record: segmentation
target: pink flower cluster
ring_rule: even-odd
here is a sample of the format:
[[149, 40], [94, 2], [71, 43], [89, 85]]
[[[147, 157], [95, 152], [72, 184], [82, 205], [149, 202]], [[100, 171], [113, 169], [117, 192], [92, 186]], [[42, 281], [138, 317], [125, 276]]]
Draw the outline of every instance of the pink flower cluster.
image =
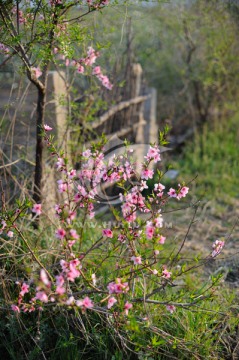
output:
[[158, 229], [162, 228], [163, 224], [163, 218], [161, 214], [159, 212], [158, 215], [150, 221], [147, 221], [145, 230], [146, 238], [148, 239], [152, 239], [155, 235], [155, 237], [159, 237], [158, 240], [159, 243], [164, 243], [165, 239], [165, 238], [161, 236]]
[[102, 85], [108, 89], [109, 90], [111, 90], [113, 86], [110, 82], [108, 77], [107, 76], [102, 74], [100, 66], [97, 66], [93, 69], [92, 74], [93, 75], [94, 75], [101, 81]]
[[160, 152], [159, 148], [156, 146], [152, 147], [151, 145], [146, 156], [145, 157], [149, 163], [152, 159], [156, 163], [160, 161], [161, 161]]
[[10, 238], [12, 238], [14, 235], [13, 231], [9, 230], [8, 231], [9, 227], [7, 225], [6, 221], [4, 220], [2, 220], [0, 224], [0, 235], [2, 234], [4, 230], [7, 231], [7, 236]]
[[160, 183], [156, 184], [154, 186], [154, 192], [155, 192], [157, 197], [162, 198], [164, 194], [164, 192], [165, 186]]
[[178, 199], [179, 200], [184, 197], [186, 197], [187, 194], [189, 190], [189, 188], [185, 186], [181, 187], [181, 186], [182, 185], [178, 184], [179, 189], [177, 190], [176, 190], [172, 188], [171, 187], [168, 193], [169, 197], [174, 197]]
[[[84, 66], [88, 66], [92, 67], [96, 60], [99, 56], [99, 52], [92, 48], [94, 47], [89, 47], [87, 52], [87, 56], [78, 60], [73, 60], [71, 61], [68, 59], [65, 60], [65, 65], [68, 66], [73, 66], [77, 68], [78, 73], [84, 74], [85, 70]], [[103, 86], [107, 88], [109, 90], [111, 90], [113, 86], [110, 82], [108, 77], [102, 73], [101, 68], [100, 66], [95, 66], [92, 71], [92, 75], [94, 75], [99, 79]], [[57, 48], [55, 48], [54, 53], [55, 53], [59, 52]]]
[[140, 192], [138, 186], [134, 186], [130, 191], [124, 198], [122, 195], [121, 199], [125, 201], [124, 202], [122, 206], [121, 205], [123, 217], [129, 222], [132, 222], [136, 220], [136, 210], [138, 209], [142, 212], [148, 213], [148, 208], [147, 208], [145, 203], [145, 199]]
[[126, 282], [122, 283], [122, 280], [119, 278], [117, 278], [115, 282], [110, 282], [107, 288], [108, 288], [110, 294], [116, 293], [115, 294], [125, 293], [129, 291], [129, 289], [128, 282]]
[[76, 303], [77, 306], [82, 308], [82, 310], [84, 313], [86, 309], [90, 309], [93, 308], [94, 305], [92, 301], [89, 297], [85, 297], [85, 298], [81, 300], [77, 300]]
[[[18, 18], [19, 24], [23, 24], [27, 22], [27, 20], [24, 16], [24, 15], [23, 11], [19, 10], [18, 11]], [[12, 12], [12, 14], [17, 14], [17, 7], [13, 7]]]
[[150, 147], [145, 158], [147, 162], [143, 164], [143, 165], [141, 173], [141, 179], [146, 179], [144, 180], [152, 179], [154, 175], [154, 170], [149, 169], [149, 165], [153, 159], [154, 163], [156, 163], [160, 161], [161, 161], [160, 153], [160, 149], [155, 145], [154, 147], [150, 146]]
[[80, 275], [80, 270], [82, 267], [80, 262], [78, 259], [74, 259], [68, 262], [64, 260], [61, 260], [60, 262], [62, 269], [62, 276], [68, 280], [72, 282], [74, 282], [76, 278], [78, 278]]
[[[80, 307], [82, 312], [94, 307], [93, 299], [87, 297], [80, 299], [74, 297], [74, 289], [82, 289], [88, 291], [88, 286], [96, 292], [104, 292], [107, 286], [107, 297], [99, 302], [107, 301], [107, 309], [111, 309], [116, 304], [127, 317], [132, 305], [127, 299], [131, 295], [130, 290], [134, 276], [141, 276], [135, 272], [144, 272], [148, 275], [154, 275], [166, 285], [172, 274], [164, 265], [162, 270], [154, 268], [158, 260], [159, 250], [154, 248], [159, 244], [164, 244], [166, 238], [162, 235], [163, 217], [156, 205], [165, 202], [171, 196], [164, 196], [165, 187], [160, 183], [155, 184], [152, 193], [145, 198], [141, 192], [148, 188], [146, 181], [154, 176], [154, 172], [150, 168], [150, 163], [156, 163], [161, 160], [159, 148], [151, 145], [144, 160], [140, 178], [137, 172], [131, 150], [126, 149], [124, 154], [115, 155], [107, 159], [102, 152], [102, 147], [93, 147], [82, 152], [79, 160], [81, 165], [79, 170], [69, 167], [67, 160], [51, 143], [51, 138], [47, 133], [53, 129], [45, 123], [43, 127], [45, 140], [56, 160], [55, 166], [59, 173], [58, 190], [62, 198], [62, 203], [55, 206], [56, 215], [60, 221], [55, 233], [56, 238], [60, 240], [60, 244], [64, 257], [59, 262], [55, 270], [57, 274], [52, 277], [46, 270], [41, 270], [37, 287], [31, 286], [31, 292], [28, 283], [21, 284], [18, 302], [12, 305], [13, 312], [32, 311], [50, 302], [56, 302], [72, 307]], [[119, 182], [123, 192], [120, 196], [122, 216], [118, 213], [117, 225], [103, 225], [102, 236], [108, 239], [103, 241], [101, 235], [94, 246], [89, 250], [82, 234], [79, 223], [79, 214], [83, 213], [83, 220], [94, 217], [94, 206], [98, 201], [100, 188], [103, 182], [113, 184]], [[108, 252], [106, 248], [111, 249], [115, 252], [112, 257], [116, 259], [114, 268], [116, 280], [101, 284], [102, 275], [96, 280], [96, 275], [88, 265], [97, 262], [94, 257], [90, 258], [89, 253], [99, 247], [104, 252]], [[98, 54], [90, 47], [84, 65], [93, 66]], [[172, 197], [182, 198], [186, 196], [188, 188], [179, 184], [179, 188]], [[42, 204], [34, 204], [31, 211], [38, 215], [42, 213]], [[0, 228], [0, 232], [9, 230], [6, 223], [3, 219]], [[214, 248], [215, 254], [219, 253], [222, 243], [216, 242]], [[95, 67], [94, 71], [96, 75], [101, 73], [100, 68]], [[131, 274], [123, 280], [121, 269], [124, 269], [122, 274]], [[23, 304], [23, 297], [29, 300], [28, 304]], [[72, 246], [77, 242], [78, 247]], [[132, 183], [132, 178], [136, 179], [134, 183]], [[76, 248], [78, 253], [73, 253]], [[33, 292], [33, 298], [29, 294]], [[127, 185], [133, 184], [131, 188]], [[96, 266], [94, 272], [98, 271]]]
[[162, 277], [166, 278], [164, 279], [169, 279], [170, 278], [172, 273], [167, 270], [166, 266], [163, 266]]
[[24, 296], [29, 293], [30, 286], [26, 283], [24, 282], [21, 284], [18, 282], [15, 284], [20, 285], [20, 290], [18, 298], [17, 305], [13, 304], [11, 305], [11, 309], [15, 312], [21, 313], [20, 312], [20, 311], [27, 312], [31, 312], [35, 310], [35, 308], [33, 304], [30, 304], [34, 302], [34, 299], [31, 300], [29, 306], [27, 307], [23, 301], [24, 301]]

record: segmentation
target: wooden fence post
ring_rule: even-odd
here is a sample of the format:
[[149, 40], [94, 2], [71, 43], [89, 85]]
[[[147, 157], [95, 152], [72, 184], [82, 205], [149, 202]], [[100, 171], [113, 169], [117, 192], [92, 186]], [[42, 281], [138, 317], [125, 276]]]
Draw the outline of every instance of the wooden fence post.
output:
[[[69, 132], [67, 120], [68, 113], [66, 104], [67, 102], [67, 91], [65, 77], [65, 73], [63, 72], [50, 71], [48, 78], [47, 98], [46, 119], [46, 123], [53, 128], [52, 134], [54, 134], [57, 144], [60, 145], [64, 152], [70, 160], [69, 136]], [[50, 160], [49, 155], [46, 151], [45, 158], [43, 176], [43, 208], [45, 212], [51, 220], [57, 219], [55, 217], [54, 205], [58, 203], [60, 199], [59, 192], [58, 194], [56, 183], [59, 178], [54, 167], [54, 163]]]

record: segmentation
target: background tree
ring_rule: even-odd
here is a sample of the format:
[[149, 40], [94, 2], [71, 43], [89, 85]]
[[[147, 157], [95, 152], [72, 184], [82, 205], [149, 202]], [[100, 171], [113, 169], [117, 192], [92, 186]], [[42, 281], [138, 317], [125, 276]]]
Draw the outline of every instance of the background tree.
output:
[[3, 56], [1, 67], [12, 61], [16, 58], [22, 71], [26, 74], [29, 80], [37, 89], [36, 128], [36, 156], [33, 200], [38, 203], [41, 202], [42, 194], [43, 150], [43, 141], [41, 135], [42, 127], [44, 124], [46, 101], [47, 81], [50, 68], [55, 66], [65, 60], [67, 66], [72, 60], [79, 73], [84, 72], [83, 60], [79, 58], [79, 54], [84, 47], [83, 44], [85, 39], [89, 38], [86, 27], [82, 22], [83, 18], [93, 12], [98, 10], [102, 10], [104, 6], [108, 4], [108, 0], [90, 1], [70, 1], [66, 0], [38, 1], [29, 1], [2, 1], [0, 4], [0, 18], [1, 40], [0, 49]]

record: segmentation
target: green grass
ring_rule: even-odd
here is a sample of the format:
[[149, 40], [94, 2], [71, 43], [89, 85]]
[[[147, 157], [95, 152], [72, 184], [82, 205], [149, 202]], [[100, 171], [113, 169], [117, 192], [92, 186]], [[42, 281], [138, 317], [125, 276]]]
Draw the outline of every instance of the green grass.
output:
[[193, 192], [195, 189], [197, 195], [201, 196], [208, 199], [215, 199], [220, 201], [230, 202], [231, 198], [235, 198], [239, 199], [239, 126], [239, 113], [232, 118], [216, 124], [215, 127], [205, 124], [202, 133], [196, 134], [194, 139], [191, 143], [187, 144], [181, 157], [174, 162], [174, 167], [180, 170], [180, 177], [184, 180], [189, 181], [198, 175], [193, 185]]

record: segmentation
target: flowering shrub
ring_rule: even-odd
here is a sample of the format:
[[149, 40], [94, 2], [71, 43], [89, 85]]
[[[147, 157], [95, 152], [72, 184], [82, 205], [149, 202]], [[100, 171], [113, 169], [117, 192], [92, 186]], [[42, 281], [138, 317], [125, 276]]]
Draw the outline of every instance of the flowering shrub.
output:
[[[184, 273], [174, 265], [178, 258], [171, 259], [163, 257], [165, 247], [168, 241], [163, 234], [163, 227], [164, 221], [161, 208], [173, 198], [180, 200], [187, 195], [189, 188], [185, 185], [178, 185], [178, 189], [171, 188], [167, 191], [162, 183], [156, 183], [152, 192], [147, 198], [142, 193], [147, 187], [146, 180], [153, 177], [155, 171], [149, 167], [151, 163], [157, 164], [161, 161], [160, 150], [157, 145], [151, 145], [139, 170], [133, 159], [133, 152], [130, 146], [125, 148], [124, 154], [114, 155], [105, 160], [102, 144], [95, 145], [82, 152], [80, 160], [81, 166], [80, 170], [73, 169], [68, 167], [68, 162], [63, 153], [58, 153], [49, 133], [52, 129], [47, 125], [43, 126], [42, 135], [47, 146], [55, 159], [55, 167], [59, 174], [58, 189], [63, 201], [55, 206], [56, 222], [55, 236], [59, 243], [60, 260], [55, 264], [53, 272], [47, 265], [43, 265], [34, 253], [18, 226], [20, 215], [26, 216], [24, 207], [16, 209], [15, 212], [3, 212], [1, 216], [1, 227], [0, 232], [10, 238], [16, 236], [23, 240], [32, 253], [33, 259], [39, 266], [39, 277], [35, 278], [31, 276], [24, 275], [24, 280], [19, 279], [16, 283], [19, 289], [18, 297], [11, 305], [11, 309], [15, 312], [32, 312], [45, 309], [45, 305], [50, 306], [59, 306], [82, 311], [103, 311], [107, 313], [116, 313], [118, 318], [124, 317], [134, 313], [138, 314], [137, 304], [151, 302], [165, 307], [166, 311], [173, 313], [182, 303], [173, 300], [170, 289], [176, 278]], [[120, 184], [122, 190], [120, 194], [121, 205], [119, 209], [113, 209], [113, 213], [116, 220], [112, 228], [106, 227], [101, 232], [97, 232], [98, 238], [85, 239], [85, 225], [95, 217], [95, 206], [99, 203], [98, 194], [101, 184], [112, 184], [116, 183]], [[223, 241], [215, 240], [212, 253], [208, 258], [213, 258], [220, 253], [224, 245]], [[31, 211], [37, 217], [41, 217], [43, 213], [41, 204], [33, 204]], [[183, 306], [190, 306], [202, 300], [201, 296], [197, 299], [184, 303]], [[160, 292], [164, 292], [169, 288], [169, 297], [160, 298]], [[79, 227], [79, 219], [83, 220]], [[188, 293], [183, 294], [188, 299]]]
[[[78, 160], [81, 169], [71, 168], [65, 155], [57, 150], [50, 132], [52, 128], [46, 124], [41, 129], [41, 135], [55, 160], [55, 168], [59, 176], [57, 183], [59, 193], [62, 201], [55, 205], [56, 222], [51, 225], [51, 233], [49, 237], [45, 226], [44, 207], [39, 200], [34, 203], [26, 199], [22, 202], [18, 201], [15, 209], [7, 210], [2, 194], [2, 210], [0, 214], [0, 237], [12, 259], [12, 264], [7, 262], [3, 272], [10, 279], [11, 295], [3, 295], [2, 306], [14, 316], [32, 316], [46, 313], [50, 314], [61, 309], [70, 314], [87, 316], [97, 314], [104, 315], [111, 327], [118, 331], [138, 330], [141, 322], [150, 328], [150, 309], [157, 306], [161, 314], [170, 316], [180, 308], [188, 308], [211, 296], [216, 280], [212, 281], [206, 290], [192, 292], [186, 287], [177, 291], [177, 280], [194, 267], [192, 264], [179, 264], [183, 242], [177, 251], [171, 249], [177, 246], [165, 237], [163, 207], [171, 201], [182, 201], [188, 195], [189, 187], [184, 184], [178, 184], [177, 188], [166, 188], [160, 180], [156, 182], [150, 194], [145, 196], [144, 190], [148, 188], [147, 180], [154, 180], [155, 171], [153, 167], [158, 166], [161, 160], [160, 147], [152, 143], [141, 165], [135, 163], [131, 146], [125, 147], [125, 153], [105, 158], [103, 144], [96, 144], [82, 152]], [[81, 58], [72, 49], [80, 33], [72, 41], [72, 48], [68, 44], [70, 34], [77, 31], [70, 26], [71, 19], [64, 16], [73, 5], [87, 5], [88, 9], [87, 14], [95, 10], [100, 10], [110, 1], [104, 0], [71, 1], [53, 0], [48, 2], [39, 2], [39, 7], [33, 2], [22, 2], [20, 7], [11, 9], [9, 17], [5, 10], [1, 15], [13, 27], [18, 29], [17, 43], [13, 33], [5, 31], [4, 40], [0, 45], [0, 52], [7, 59], [20, 52], [30, 80], [43, 89], [48, 70], [50, 62], [70, 67], [80, 74], [87, 74], [97, 79], [109, 91], [113, 85], [96, 62], [100, 54], [91, 45]], [[99, 230], [92, 225], [92, 221], [97, 219], [96, 209], [101, 199], [101, 187], [117, 184], [121, 189], [119, 196], [121, 203], [119, 207], [114, 207], [109, 203], [114, 221], [106, 224]], [[28, 58], [28, 44], [25, 49], [18, 44], [22, 36], [23, 41], [29, 29], [36, 30], [36, 36], [31, 36], [32, 41], [38, 41], [43, 30], [46, 36], [51, 35], [51, 43], [43, 49], [41, 41], [36, 45], [40, 55], [32, 61]], [[223, 241], [217, 240], [213, 245], [213, 251], [205, 259], [212, 260], [220, 253], [224, 245]], [[39, 233], [30, 234], [29, 210], [33, 216], [33, 222], [37, 217], [40, 221]], [[44, 254], [38, 249], [38, 243], [44, 235], [48, 237]], [[21, 266], [17, 266], [19, 252], [21, 257]], [[37, 9], [33, 15], [32, 10], [34, 3]], [[78, 19], [86, 15], [79, 12]], [[86, 224], [90, 224], [90, 232]]]

